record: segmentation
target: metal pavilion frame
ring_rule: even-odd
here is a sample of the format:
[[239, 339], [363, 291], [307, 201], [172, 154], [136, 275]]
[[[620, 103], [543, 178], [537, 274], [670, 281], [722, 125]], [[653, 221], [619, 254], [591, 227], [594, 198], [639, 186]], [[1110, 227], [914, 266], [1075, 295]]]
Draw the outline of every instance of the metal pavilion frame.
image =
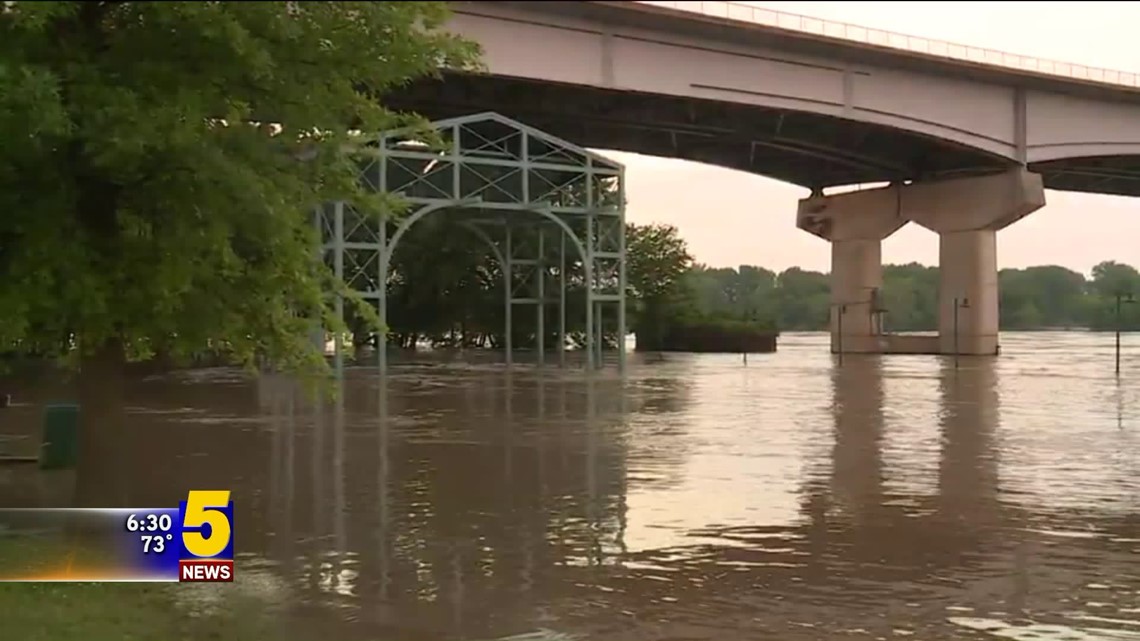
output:
[[[580, 262], [585, 296], [585, 363], [588, 370], [604, 365], [603, 332], [608, 310], [616, 316], [618, 369], [624, 372], [626, 324], [626, 262], [624, 168], [621, 164], [499, 114], [488, 112], [430, 123], [445, 145], [430, 148], [410, 128], [380, 134], [373, 156], [362, 166], [361, 177], [368, 189], [399, 195], [412, 206], [409, 216], [380, 223], [356, 212], [346, 202], [331, 203], [319, 208], [314, 219], [321, 236], [322, 256], [336, 276], [365, 299], [375, 301], [382, 326], [387, 327], [387, 291], [392, 257], [402, 237], [420, 220], [436, 211], [459, 219], [460, 224], [486, 242], [500, 265], [504, 280], [505, 363], [513, 364], [512, 330], [515, 305], [536, 307], [537, 365], [545, 365], [545, 310], [552, 305], [558, 307], [559, 365], [565, 365], [567, 294], [574, 257], [567, 255], [567, 244]], [[377, 347], [380, 373], [387, 371], [387, 333], [381, 330]], [[343, 369], [343, 344], [339, 335], [334, 338], [337, 374]], [[343, 298], [337, 295], [336, 312], [343, 319]]]

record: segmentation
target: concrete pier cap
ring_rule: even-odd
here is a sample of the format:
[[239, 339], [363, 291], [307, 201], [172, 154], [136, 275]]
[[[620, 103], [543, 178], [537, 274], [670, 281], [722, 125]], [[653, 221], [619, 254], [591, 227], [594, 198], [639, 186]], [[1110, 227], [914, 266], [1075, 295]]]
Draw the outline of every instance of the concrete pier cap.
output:
[[816, 195], [799, 201], [796, 226], [832, 242], [832, 300], [831, 327], [833, 352], [892, 352], [889, 337], [884, 337], [877, 294], [882, 285], [881, 241], [910, 220], [940, 235], [939, 336], [923, 342], [907, 341], [907, 351], [981, 355], [998, 352], [998, 292], [996, 254], [996, 232], [1046, 205], [1042, 177], [1019, 167], [1002, 173], [904, 184], [826, 196]]
[[1042, 176], [1020, 168], [998, 174], [908, 184], [900, 189], [900, 206], [905, 218], [939, 234], [978, 230], [1000, 230], [1046, 205]]

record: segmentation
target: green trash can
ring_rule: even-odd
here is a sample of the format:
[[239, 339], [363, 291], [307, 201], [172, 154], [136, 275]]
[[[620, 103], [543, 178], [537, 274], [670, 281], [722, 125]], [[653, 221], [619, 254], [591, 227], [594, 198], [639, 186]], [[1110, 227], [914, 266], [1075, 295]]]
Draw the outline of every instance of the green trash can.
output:
[[70, 469], [76, 466], [78, 455], [79, 406], [75, 404], [50, 404], [45, 409], [40, 461], [40, 469], [45, 470]]

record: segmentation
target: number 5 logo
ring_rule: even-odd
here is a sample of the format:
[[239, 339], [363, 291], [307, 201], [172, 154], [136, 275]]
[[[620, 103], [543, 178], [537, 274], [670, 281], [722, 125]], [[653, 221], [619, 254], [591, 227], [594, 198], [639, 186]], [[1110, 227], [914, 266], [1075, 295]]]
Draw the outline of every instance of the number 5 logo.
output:
[[[230, 504], [230, 490], [190, 490], [183, 505], [182, 524], [182, 540], [185, 550], [196, 557], [208, 558], [216, 556], [224, 552], [230, 543], [232, 532], [230, 519], [226, 512]], [[204, 536], [202, 529], [208, 526], [208, 536]], [[198, 531], [186, 531], [189, 527]]]

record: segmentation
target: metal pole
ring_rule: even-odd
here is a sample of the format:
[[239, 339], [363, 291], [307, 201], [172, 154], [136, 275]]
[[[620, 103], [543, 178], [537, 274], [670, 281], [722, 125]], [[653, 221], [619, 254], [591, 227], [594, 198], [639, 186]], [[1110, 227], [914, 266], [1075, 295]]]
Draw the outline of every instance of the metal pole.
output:
[[626, 366], [626, 335], [628, 331], [626, 313], [627, 265], [627, 250], [625, 234], [626, 228], [624, 205], [624, 198], [622, 199], [622, 208], [619, 223], [620, 227], [619, 258], [619, 288], [617, 342], [618, 340], [618, 366], [619, 374], [624, 374]]
[[381, 216], [378, 223], [378, 239], [380, 250], [378, 276], [378, 319], [379, 325], [377, 337], [378, 368], [381, 378], [386, 378], [387, 358], [387, 337], [388, 331], [386, 294], [387, 286], [388, 264], [389, 264], [388, 253], [387, 220], [385, 216]]
[[[314, 226], [318, 241], [318, 245], [315, 257], [315, 262], [322, 263], [325, 259], [324, 254], [326, 247], [326, 242], [324, 236], [324, 231], [326, 223], [325, 206], [323, 205], [314, 209]], [[324, 339], [324, 332], [323, 321], [318, 310], [318, 316], [312, 324], [310, 340], [313, 346], [319, 350], [323, 357], [325, 344]]]
[[[387, 224], [386, 212], [378, 218], [377, 241], [379, 249], [378, 258], [378, 293], [377, 306], [379, 327], [377, 336], [378, 370], [382, 385], [386, 379], [387, 355], [387, 307], [386, 303], [387, 279], [389, 266]], [[380, 193], [387, 193], [387, 153], [382, 153], [377, 167], [379, 174], [377, 182]], [[387, 138], [381, 137], [381, 149], [387, 146]]]
[[508, 367], [512, 365], [512, 335], [513, 331], [512, 324], [512, 262], [513, 254], [511, 228], [508, 221], [505, 228], [504, 284], [504, 309], [505, 315], [504, 336], [505, 362]]
[[[344, 256], [345, 250], [344, 227], [344, 211], [345, 203], [337, 202], [334, 206], [334, 270], [339, 286], [343, 285], [344, 275]], [[340, 327], [337, 327], [334, 336], [334, 364], [335, 374], [338, 381], [343, 380], [343, 333]], [[338, 290], [335, 300], [335, 309], [338, 323], [343, 324], [344, 320], [344, 297]]]
[[953, 337], [954, 359], [954, 366], [957, 370], [959, 366], [959, 300], [956, 296], [953, 301], [954, 308], [953, 313]]
[[838, 362], [839, 366], [843, 364], [843, 319], [845, 311], [845, 305], [840, 305], [837, 310], [837, 342]]
[[595, 335], [594, 303], [595, 281], [596, 276], [595, 271], [596, 264], [594, 258], [594, 250], [595, 246], [594, 237], [594, 214], [591, 210], [586, 216], [585, 238], [586, 250], [584, 270], [586, 295], [586, 303], [585, 307], [586, 317], [585, 339], [586, 343], [586, 370], [594, 370], [595, 347], [594, 343]]
[[1120, 373], [1121, 328], [1121, 306], [1122, 296], [1116, 293], [1115, 300], [1115, 373], [1118, 377]]
[[595, 317], [596, 337], [595, 341], [596, 351], [596, 367], [600, 369], [604, 366], [604, 349], [603, 318], [604, 302], [596, 302], [596, 309]]
[[566, 232], [559, 227], [560, 235], [560, 258], [559, 281], [560, 292], [559, 307], [559, 336], [558, 340], [559, 366], [565, 367], [566, 343], [566, 288], [567, 284], [566, 273]]
[[545, 282], [547, 273], [545, 267], [545, 240], [544, 226], [539, 226], [538, 231], [538, 242], [537, 263], [535, 267], [537, 278], [537, 296], [538, 300], [536, 326], [537, 361], [539, 366], [543, 366], [545, 362]]

